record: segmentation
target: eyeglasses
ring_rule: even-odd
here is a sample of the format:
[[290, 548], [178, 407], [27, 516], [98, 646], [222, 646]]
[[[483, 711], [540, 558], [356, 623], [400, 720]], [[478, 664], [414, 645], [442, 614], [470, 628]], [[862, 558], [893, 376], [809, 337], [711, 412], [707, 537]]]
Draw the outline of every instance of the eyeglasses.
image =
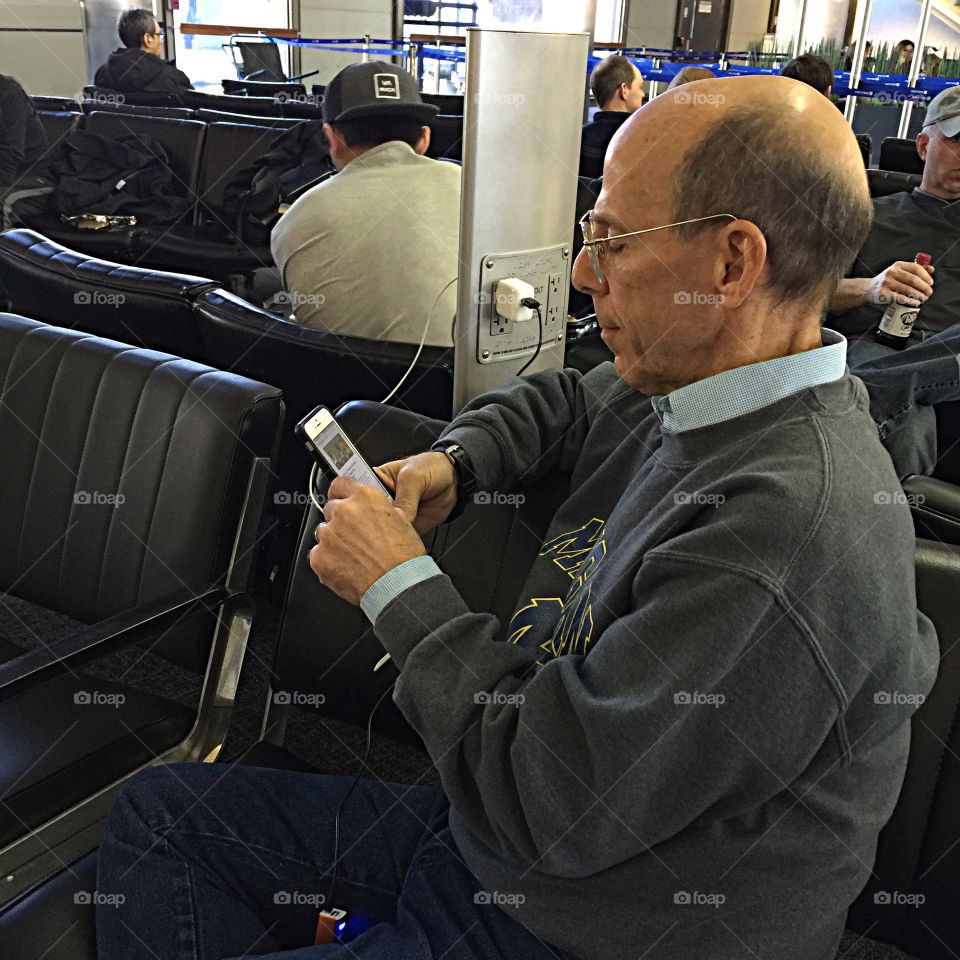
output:
[[604, 255], [603, 245], [608, 242], [669, 228], [720, 218], [739, 219], [735, 216], [728, 213], [711, 215], [612, 236], [597, 236], [597, 228], [592, 216], [594, 211], [590, 210], [580, 219], [579, 223], [583, 236], [583, 246], [587, 251], [596, 275], [598, 282], [602, 284], [606, 282], [599, 259]]

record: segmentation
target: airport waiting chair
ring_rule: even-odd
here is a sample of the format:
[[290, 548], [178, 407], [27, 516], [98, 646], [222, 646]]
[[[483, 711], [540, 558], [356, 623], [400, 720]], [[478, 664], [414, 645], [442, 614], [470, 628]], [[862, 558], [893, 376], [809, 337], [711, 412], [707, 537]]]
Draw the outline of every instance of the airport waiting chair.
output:
[[121, 103], [144, 106], [160, 106], [177, 107], [183, 105], [180, 95], [160, 93], [119, 91], [106, 88], [101, 88], [94, 85], [88, 85], [83, 88], [83, 99], [106, 103]]
[[922, 177], [918, 174], [891, 170], [868, 168], [866, 172], [870, 194], [872, 198], [886, 196], [905, 191], [911, 191], [920, 185]]
[[208, 94], [196, 91], [186, 91], [182, 99], [183, 105], [199, 110], [206, 109], [247, 115], [280, 117], [294, 119], [322, 119], [322, 110], [317, 104], [291, 99], [281, 102], [278, 98], [261, 96], [233, 96]]
[[462, 162], [463, 117], [439, 115], [428, 122], [431, 132], [431, 140], [426, 155], [434, 159], [444, 159]]
[[42, 111], [58, 113], [63, 112], [80, 113], [80, 106], [77, 101], [71, 98], [48, 96], [31, 96], [31, 100], [38, 111]]
[[214, 123], [251, 124], [258, 126], [268, 126], [280, 129], [287, 129], [303, 121], [299, 119], [276, 116], [262, 116], [239, 113], [231, 113], [219, 110], [201, 108], [196, 111], [196, 118], [208, 124]]
[[193, 302], [203, 291], [217, 288], [217, 283], [201, 277], [157, 272], [92, 258], [58, 244], [31, 230], [17, 229], [0, 234], [0, 282], [6, 290], [6, 309], [54, 324], [203, 362], [206, 348], [197, 331]]
[[869, 168], [871, 163], [872, 149], [872, 137], [868, 134], [857, 134], [856, 138], [861, 154], [865, 168]]
[[[213, 759], [224, 740], [254, 609], [246, 597], [282, 405], [278, 389], [174, 357], [8, 314], [0, 315], [0, 479], [6, 500], [0, 523], [0, 863], [5, 878], [0, 903], [8, 906], [95, 845], [100, 826], [121, 785], [138, 770], [158, 761]], [[95, 658], [119, 650], [148, 660], [163, 680], [155, 689], [118, 680], [96, 670]]]
[[904, 480], [902, 486], [910, 501], [917, 537], [960, 546], [960, 486], [932, 477], [913, 476]]
[[82, 111], [86, 114], [97, 112], [144, 116], [163, 117], [169, 119], [196, 119], [194, 109], [180, 106], [161, 106], [106, 102], [95, 100], [84, 100], [81, 104]]
[[456, 116], [463, 117], [464, 113], [464, 95], [452, 95], [428, 93], [424, 92], [421, 96], [424, 102], [438, 107], [442, 115]]
[[922, 175], [924, 167], [924, 163], [917, 153], [915, 140], [892, 137], [887, 137], [881, 142], [879, 160], [879, 167], [884, 170], [889, 170]]
[[223, 93], [229, 96], [236, 96], [273, 97], [279, 104], [290, 98], [306, 98], [306, 89], [302, 84], [295, 82], [254, 80], [248, 79], [229, 79], [225, 78], [221, 82]]
[[[238, 81], [249, 81], [286, 85], [317, 74], [320, 70], [315, 70], [292, 77], [287, 77], [284, 71], [279, 46], [275, 40], [258, 35], [248, 36], [236, 34], [222, 47], [229, 49], [237, 74]], [[226, 87], [227, 80], [223, 82], [226, 94], [230, 92]]]

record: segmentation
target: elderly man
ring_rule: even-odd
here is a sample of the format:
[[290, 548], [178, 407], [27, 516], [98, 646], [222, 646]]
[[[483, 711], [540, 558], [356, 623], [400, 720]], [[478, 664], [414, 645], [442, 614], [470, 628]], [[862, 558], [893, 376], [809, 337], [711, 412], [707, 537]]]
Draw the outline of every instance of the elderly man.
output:
[[[892, 812], [906, 764], [912, 706], [933, 684], [938, 658], [932, 626], [915, 610], [912, 523], [867, 408], [866, 389], [845, 368], [843, 338], [819, 328], [823, 304], [869, 227], [870, 205], [856, 142], [837, 110], [810, 88], [777, 77], [699, 81], [697, 99], [667, 93], [638, 112], [611, 143], [602, 194], [586, 225], [574, 281], [592, 294], [614, 360], [582, 376], [570, 370], [543, 372], [477, 399], [452, 422], [434, 450], [379, 468], [396, 499], [342, 477], [333, 483], [310, 561], [321, 580], [364, 611], [400, 671], [393, 699], [422, 737], [442, 779], [442, 793], [367, 782], [344, 812], [346, 843], [338, 905], [369, 914], [373, 924], [331, 957], [635, 958], [833, 960], [848, 906], [869, 876], [878, 832]], [[333, 814], [345, 792], [341, 779], [207, 767], [156, 771], [128, 788], [108, 822], [100, 864], [100, 888], [135, 893], [141, 910], [98, 914], [101, 959], [231, 957], [297, 946], [290, 917], [268, 901], [275, 877], [314, 890], [331, 866]], [[558, 511], [509, 627], [471, 610], [425, 552], [419, 534], [448, 519], [471, 488], [496, 490], [556, 471], [569, 474], [571, 495]], [[801, 194], [824, 222], [784, 220], [783, 208]]]
[[608, 145], [622, 124], [637, 110], [641, 107], [645, 99], [642, 74], [630, 60], [618, 54], [613, 54], [602, 60], [592, 72], [590, 78], [590, 88], [600, 108], [582, 129], [579, 176], [597, 178], [602, 174], [604, 158]]
[[162, 59], [163, 45], [163, 34], [154, 16], [149, 10], [138, 8], [125, 11], [118, 20], [118, 33], [123, 46], [109, 56], [108, 60], [96, 72], [94, 82], [96, 86], [129, 93], [152, 93], [178, 95], [193, 88], [189, 78], [171, 63]]
[[[960, 223], [960, 87], [952, 87], [933, 98], [927, 110], [923, 129], [916, 138], [917, 153], [926, 161], [920, 186], [911, 191], [874, 199], [874, 223], [846, 279], [841, 280], [830, 299], [828, 325], [850, 336], [864, 336], [877, 327], [885, 307], [893, 298], [920, 308], [910, 343], [917, 342], [956, 323], [960, 315], [960, 249], [956, 244]], [[928, 252], [934, 261], [932, 269], [912, 263], [917, 252]], [[858, 346], [856, 355], [873, 356], [879, 353], [871, 342], [866, 350]]]

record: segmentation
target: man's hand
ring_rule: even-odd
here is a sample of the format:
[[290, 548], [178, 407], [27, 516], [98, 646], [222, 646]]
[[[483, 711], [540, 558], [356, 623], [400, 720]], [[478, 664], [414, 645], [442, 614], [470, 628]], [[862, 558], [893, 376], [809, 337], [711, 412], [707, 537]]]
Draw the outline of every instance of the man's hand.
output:
[[379, 490], [347, 477], [337, 477], [330, 486], [324, 512], [325, 522], [319, 525], [315, 533], [317, 544], [309, 554], [310, 565], [320, 581], [344, 599], [356, 605], [369, 587], [385, 573], [409, 559], [426, 554], [422, 542], [405, 514]]
[[918, 308], [933, 292], [933, 266], [924, 266], [912, 262], [898, 261], [873, 278], [846, 278], [841, 280], [828, 302], [829, 312], [839, 312], [856, 308], [868, 303], [885, 307], [894, 302]]
[[428, 452], [397, 461], [392, 461], [375, 469], [381, 480], [395, 495], [394, 506], [404, 514], [418, 533], [425, 534], [441, 524], [455, 507], [457, 496], [457, 482], [456, 471], [446, 454], [439, 452]]
[[894, 302], [900, 304], [918, 307], [933, 294], [933, 266], [924, 266], [913, 262], [897, 261], [875, 277], [869, 280], [865, 291], [866, 301], [884, 307]]

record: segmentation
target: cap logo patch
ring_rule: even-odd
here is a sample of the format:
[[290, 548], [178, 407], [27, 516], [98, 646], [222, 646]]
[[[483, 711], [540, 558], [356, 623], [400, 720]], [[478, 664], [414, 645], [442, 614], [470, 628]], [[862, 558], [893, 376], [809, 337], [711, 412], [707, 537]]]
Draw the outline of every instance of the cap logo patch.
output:
[[378, 99], [400, 99], [399, 79], [396, 75], [387, 73], [374, 74], [375, 97]]

